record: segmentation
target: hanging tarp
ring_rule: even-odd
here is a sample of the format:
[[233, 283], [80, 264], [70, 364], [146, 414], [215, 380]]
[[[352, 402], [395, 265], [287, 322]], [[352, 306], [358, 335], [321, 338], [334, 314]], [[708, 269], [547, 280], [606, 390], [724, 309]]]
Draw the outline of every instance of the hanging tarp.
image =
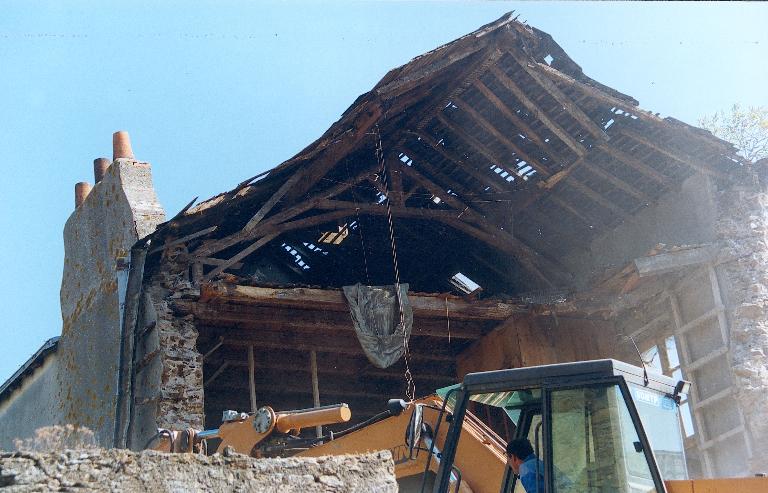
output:
[[[358, 340], [371, 363], [380, 368], [387, 368], [400, 359], [405, 350], [405, 342], [410, 336], [413, 320], [412, 308], [407, 298], [408, 284], [399, 284], [399, 298], [395, 286], [366, 286], [359, 284], [343, 287]], [[402, 325], [401, 322], [401, 307], [402, 311]]]

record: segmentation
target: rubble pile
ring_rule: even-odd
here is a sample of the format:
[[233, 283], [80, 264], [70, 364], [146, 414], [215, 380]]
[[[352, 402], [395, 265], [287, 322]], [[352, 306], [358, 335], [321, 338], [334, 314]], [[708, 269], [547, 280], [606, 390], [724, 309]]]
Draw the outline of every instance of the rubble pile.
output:
[[397, 491], [392, 457], [389, 450], [365, 455], [310, 458], [290, 458], [256, 459], [240, 454], [205, 456], [197, 454], [167, 454], [153, 451], [133, 452], [121, 449], [91, 449], [40, 452], [0, 452], [0, 492], [77, 491], [176, 492], [199, 491], [272, 492], [351, 492], [362, 491], [388, 493]]

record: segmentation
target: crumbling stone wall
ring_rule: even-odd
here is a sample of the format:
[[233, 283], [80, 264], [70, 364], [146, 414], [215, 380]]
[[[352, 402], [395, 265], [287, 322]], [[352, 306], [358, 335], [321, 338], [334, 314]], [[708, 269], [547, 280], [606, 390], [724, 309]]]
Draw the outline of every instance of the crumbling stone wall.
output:
[[755, 186], [720, 191], [718, 197], [717, 233], [722, 246], [721, 255], [723, 261], [718, 267], [730, 329], [730, 356], [735, 398], [742, 410], [751, 447], [750, 472], [755, 473], [768, 471], [768, 357], [768, 245], [768, 195], [764, 186]]
[[70, 490], [143, 492], [216, 491], [302, 493], [325, 492], [359, 492], [388, 493], [397, 491], [392, 457], [389, 451], [356, 456], [339, 456], [311, 458], [256, 459], [237, 454], [228, 457], [217, 455], [208, 457], [197, 454], [167, 454], [151, 451], [136, 453], [118, 449], [106, 450], [93, 449], [89, 450], [71, 450], [49, 453], [0, 453], [0, 488], [11, 493]]
[[203, 358], [196, 348], [198, 332], [194, 324], [192, 315], [177, 315], [173, 308], [174, 299], [197, 298], [199, 291], [188, 281], [186, 264], [178, 264], [170, 260], [163, 264], [162, 270], [154, 274], [145, 285], [141, 308], [142, 314], [138, 328], [135, 363], [134, 398], [129, 446], [135, 450], [143, 448], [146, 441], [156, 433], [157, 428], [182, 429], [189, 428], [202, 429], [204, 425], [203, 374]]

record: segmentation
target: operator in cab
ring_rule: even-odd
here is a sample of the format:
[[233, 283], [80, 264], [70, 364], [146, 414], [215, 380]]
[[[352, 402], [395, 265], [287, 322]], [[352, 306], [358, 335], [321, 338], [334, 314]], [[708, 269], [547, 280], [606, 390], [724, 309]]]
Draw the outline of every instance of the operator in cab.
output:
[[544, 471], [544, 463], [536, 456], [529, 440], [525, 438], [520, 438], [509, 441], [506, 448], [507, 464], [520, 479], [526, 493], [545, 492]]

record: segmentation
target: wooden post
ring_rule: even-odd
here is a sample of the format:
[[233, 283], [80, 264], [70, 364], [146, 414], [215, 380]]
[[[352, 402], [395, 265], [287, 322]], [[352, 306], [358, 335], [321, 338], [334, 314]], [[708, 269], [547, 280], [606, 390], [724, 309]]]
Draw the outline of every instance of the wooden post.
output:
[[249, 386], [250, 396], [251, 412], [255, 412], [257, 409], [256, 395], [255, 384], [255, 370], [254, 353], [254, 349], [253, 345], [248, 345], [248, 357], [249, 379]]
[[[310, 353], [311, 377], [312, 381], [313, 403], [316, 408], [320, 407], [319, 385], [317, 363], [317, 356], [315, 350], [311, 350]], [[323, 435], [322, 426], [318, 425], [316, 428], [316, 434], [318, 438]]]

